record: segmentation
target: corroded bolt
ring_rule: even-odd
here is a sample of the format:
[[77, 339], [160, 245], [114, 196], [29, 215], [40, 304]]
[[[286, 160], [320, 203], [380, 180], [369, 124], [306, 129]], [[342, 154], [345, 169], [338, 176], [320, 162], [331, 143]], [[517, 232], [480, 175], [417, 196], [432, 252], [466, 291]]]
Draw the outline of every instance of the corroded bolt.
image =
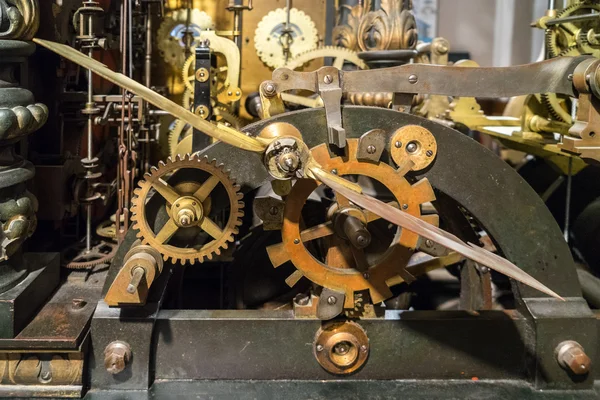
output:
[[583, 347], [577, 342], [570, 340], [559, 343], [555, 350], [556, 359], [560, 366], [576, 375], [583, 375], [588, 374], [591, 366], [591, 360], [584, 351]]
[[178, 212], [177, 216], [179, 224], [183, 227], [187, 227], [187, 226], [191, 225], [195, 217], [194, 212], [188, 209], [183, 209]]
[[118, 374], [124, 370], [130, 362], [131, 358], [131, 350], [130, 345], [126, 343], [121, 341], [114, 341], [107, 345], [104, 351], [105, 358], [104, 363], [106, 369], [109, 373], [114, 375]]
[[324, 78], [324, 82], [327, 84], [331, 84], [333, 81], [333, 77], [330, 75], [326, 75]]
[[376, 147], [372, 145], [367, 146], [367, 150], [366, 148], [368, 154], [374, 154], [376, 151]]

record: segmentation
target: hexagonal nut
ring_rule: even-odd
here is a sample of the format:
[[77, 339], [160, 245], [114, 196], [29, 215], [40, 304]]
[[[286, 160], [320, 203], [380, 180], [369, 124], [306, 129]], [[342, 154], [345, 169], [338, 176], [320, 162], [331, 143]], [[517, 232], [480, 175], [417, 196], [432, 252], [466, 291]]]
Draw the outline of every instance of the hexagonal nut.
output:
[[127, 366], [131, 358], [131, 350], [130, 346], [126, 343], [121, 341], [115, 341], [107, 345], [104, 351], [105, 358], [104, 363], [106, 369], [109, 373], [114, 375], [118, 374], [124, 370]]
[[564, 369], [576, 375], [584, 375], [589, 373], [591, 366], [591, 360], [584, 351], [583, 347], [578, 343], [574, 341], [565, 341], [558, 345], [555, 352], [557, 361]]

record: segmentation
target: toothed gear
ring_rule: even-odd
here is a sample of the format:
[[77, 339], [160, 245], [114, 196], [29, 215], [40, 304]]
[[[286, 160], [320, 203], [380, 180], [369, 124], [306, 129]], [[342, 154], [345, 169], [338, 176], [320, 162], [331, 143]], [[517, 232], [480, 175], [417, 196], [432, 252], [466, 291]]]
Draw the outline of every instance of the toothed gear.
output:
[[[178, 154], [184, 154], [192, 152], [191, 146], [183, 146], [187, 148], [180, 148], [181, 142], [187, 137], [192, 135], [193, 131], [193, 127], [180, 120], [176, 120], [172, 128], [169, 133], [168, 143], [169, 147], [169, 153], [172, 157]], [[236, 129], [241, 129], [245, 124], [243, 120], [233, 114], [224, 106], [219, 106], [213, 109], [216, 118], [216, 122], [224, 123], [225, 125], [230, 126]], [[184, 107], [190, 108], [184, 104]]]
[[[79, 243], [67, 249], [62, 256], [63, 262], [63, 267], [67, 269], [76, 270], [90, 269], [101, 264], [109, 264], [114, 257], [118, 249], [118, 245], [115, 243], [104, 241], [103, 240], [98, 242], [89, 249], [89, 251], [86, 251], [83, 243]], [[68, 253], [75, 252], [75, 256], [71, 257]]]
[[197, 9], [179, 9], [166, 15], [157, 32], [159, 51], [166, 62], [178, 68], [185, 62], [185, 44], [183, 41], [183, 36], [187, 28], [188, 20], [188, 11], [190, 12], [189, 21], [189, 28], [195, 39], [199, 37], [201, 31], [215, 28], [211, 17], [206, 13]]
[[[286, 63], [286, 59], [280, 39], [284, 30], [287, 16], [286, 9], [280, 8], [270, 12], [260, 21], [256, 30], [254, 40], [257, 53], [261, 60], [268, 66], [272, 68], [283, 67]], [[318, 33], [314, 22], [303, 11], [293, 8], [290, 11], [290, 27], [293, 40], [290, 46], [290, 58], [292, 59], [303, 53], [316, 48], [319, 40]]]
[[[231, 86], [228, 74], [228, 66], [220, 66], [222, 67], [211, 68], [211, 76], [213, 80], [213, 88], [215, 93], [211, 93], [211, 95], [217, 95], [223, 92]], [[194, 91], [195, 73], [195, 54], [192, 54], [185, 62], [182, 69], [182, 78], [186, 88], [193, 95]]]
[[[284, 212], [284, 221], [282, 229], [282, 243], [269, 246], [266, 250], [275, 269], [290, 260], [297, 270], [285, 280], [291, 287], [304, 277], [319, 285], [345, 294], [344, 309], [353, 309], [355, 305], [355, 294], [368, 289], [372, 303], [378, 303], [393, 296], [388, 284], [393, 277], [395, 281], [410, 281], [414, 278], [405, 268], [417, 244], [418, 236], [407, 230], [397, 229], [387, 248], [380, 249], [383, 253], [365, 253], [366, 268], [357, 268], [359, 262], [350, 244], [336, 234], [335, 223], [336, 219], [301, 230], [302, 210], [309, 197], [319, 185], [313, 180], [301, 179], [296, 182], [286, 200]], [[325, 170], [334, 171], [340, 176], [364, 176], [383, 185], [394, 196], [394, 204], [401, 206], [404, 211], [434, 224], [437, 224], [437, 216], [421, 216], [420, 204], [435, 200], [434, 192], [426, 178], [411, 185], [402, 174], [389, 165], [381, 161], [377, 163], [357, 161], [358, 139], [351, 139], [347, 141], [349, 157], [331, 157], [326, 143], [310, 150], [314, 158]], [[338, 196], [335, 212], [352, 209], [364, 214], [364, 220], [369, 231], [377, 232], [373, 225], [380, 217], [355, 207], [342, 198]], [[323, 254], [317, 258], [305, 244], [320, 238], [325, 244]], [[370, 244], [376, 247], [382, 245], [382, 241], [373, 240]], [[372, 250], [368, 246], [365, 250]]]
[[[133, 228], [138, 230], [138, 236], [144, 244], [151, 246], [162, 254], [165, 261], [188, 263], [202, 262], [206, 259], [212, 260], [214, 255], [220, 255], [223, 249], [227, 249], [242, 222], [244, 204], [241, 200], [243, 196], [238, 185], [229, 177], [228, 171], [224, 170], [223, 165], [204, 157], [187, 154], [173, 158], [169, 157], [166, 162], [160, 162], [158, 167], [153, 167], [138, 184], [132, 204], [132, 214]], [[165, 203], [169, 217], [166, 223], [157, 229], [151, 228], [147, 215], [147, 201], [154, 188], [157, 197]], [[214, 202], [212, 198], [217, 189], [228, 198], [228, 215], [220, 226], [210, 214]], [[181, 174], [191, 170], [196, 170], [191, 176], [196, 177], [202, 174], [198, 170], [208, 176], [204, 182], [191, 181], [180, 182], [172, 186], [166, 182], [166, 176], [176, 172]], [[186, 212], [192, 209], [197, 213], [185, 220], [181, 219], [181, 211]], [[208, 240], [198, 244], [197, 239], [204, 235]], [[171, 244], [174, 240], [177, 244]]]
[[341, 70], [345, 62], [349, 62], [361, 69], [368, 69], [367, 64], [359, 58], [357, 52], [351, 50], [346, 48], [335, 46], [325, 46], [302, 53], [290, 60], [285, 66], [290, 69], [294, 70], [315, 59], [321, 59], [329, 57], [334, 58], [333, 66]]
[[[588, 41], [587, 34], [588, 30], [594, 27], [598, 29], [598, 22], [585, 21], [580, 23], [574, 23], [560, 24], [552, 27], [546, 30], [546, 46], [549, 58], [562, 57], [574, 57], [586, 54], [590, 54], [596, 57], [600, 56], [600, 49], [592, 47]], [[550, 115], [556, 120], [571, 124], [572, 120], [568, 99], [564, 96], [557, 95], [552, 93], [541, 94], [541, 100]], [[584, 2], [576, 3], [564, 9], [557, 13], [556, 18], [562, 18], [575, 15], [587, 13], [593, 11], [600, 12], [600, 5], [585, 0]]]
[[[595, 21], [586, 21], [579, 23], [569, 23], [559, 24], [546, 29], [545, 33], [546, 44], [549, 58], [561, 57], [561, 53], [568, 51], [580, 41], [578, 34], [585, 32], [594, 25], [598, 28], [598, 23]], [[582, 1], [571, 5], [559, 11], [556, 16], [555, 19], [593, 12], [600, 12], [600, 4], [592, 1]], [[582, 43], [587, 43], [587, 39]]]

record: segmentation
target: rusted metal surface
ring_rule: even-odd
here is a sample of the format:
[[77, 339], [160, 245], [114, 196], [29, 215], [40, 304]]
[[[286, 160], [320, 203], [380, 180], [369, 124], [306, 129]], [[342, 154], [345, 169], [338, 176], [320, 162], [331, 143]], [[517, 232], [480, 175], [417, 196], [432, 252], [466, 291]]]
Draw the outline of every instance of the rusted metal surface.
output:
[[105, 272], [93, 274], [86, 280], [82, 272], [81, 277], [64, 282], [35, 316], [19, 334], [13, 339], [0, 339], [0, 349], [11, 349], [11, 351], [32, 352], [44, 350], [58, 351], [65, 350], [78, 350], [86, 336], [90, 320], [100, 295], [105, 276]]

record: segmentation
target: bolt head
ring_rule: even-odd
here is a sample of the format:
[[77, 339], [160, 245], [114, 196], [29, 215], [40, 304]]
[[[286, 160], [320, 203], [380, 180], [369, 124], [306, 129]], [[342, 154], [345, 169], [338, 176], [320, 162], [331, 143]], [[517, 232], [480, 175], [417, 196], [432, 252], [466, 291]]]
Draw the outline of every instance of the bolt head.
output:
[[326, 75], [324, 78], [324, 82], [327, 84], [331, 84], [333, 81], [333, 77], [330, 75]]
[[428, 247], [433, 247], [434, 244], [432, 240], [428, 239], [425, 241], [425, 245]]
[[115, 375], [118, 374], [124, 370], [128, 364], [130, 360], [131, 356], [131, 348], [126, 342], [116, 341], [111, 343], [105, 348], [104, 353], [105, 357], [104, 361], [104, 365], [108, 373]]
[[585, 375], [589, 373], [591, 365], [591, 359], [589, 358], [580, 344], [574, 341], [566, 341], [559, 344], [555, 350], [557, 362], [565, 369], [576, 375]]
[[401, 148], [402, 146], [402, 142], [398, 141], [395, 142], [395, 147], [397, 148]]
[[329, 296], [327, 299], [327, 303], [330, 305], [335, 305], [337, 302], [337, 298], [334, 296]]
[[323, 351], [324, 347], [323, 346], [319, 344], [319, 345], [316, 346], [316, 350], [319, 352]]
[[414, 84], [416, 84], [418, 81], [418, 76], [414, 74], [411, 74], [408, 78], [409, 83]]
[[269, 213], [274, 216], [278, 214], [278, 208], [274, 206], [269, 209]]
[[427, 149], [426, 154], [428, 157], [432, 157], [433, 156], [433, 152], [432, 150], [428, 150]]
[[410, 142], [406, 147], [407, 152], [412, 153], [416, 152], [418, 148], [418, 145], [414, 142]]
[[405, 210], [409, 208], [408, 204], [403, 204], [402, 207], [403, 210]]
[[372, 145], [369, 145], [366, 150], [367, 150], [368, 155], [369, 154], [374, 154], [376, 151], [376, 147]]

